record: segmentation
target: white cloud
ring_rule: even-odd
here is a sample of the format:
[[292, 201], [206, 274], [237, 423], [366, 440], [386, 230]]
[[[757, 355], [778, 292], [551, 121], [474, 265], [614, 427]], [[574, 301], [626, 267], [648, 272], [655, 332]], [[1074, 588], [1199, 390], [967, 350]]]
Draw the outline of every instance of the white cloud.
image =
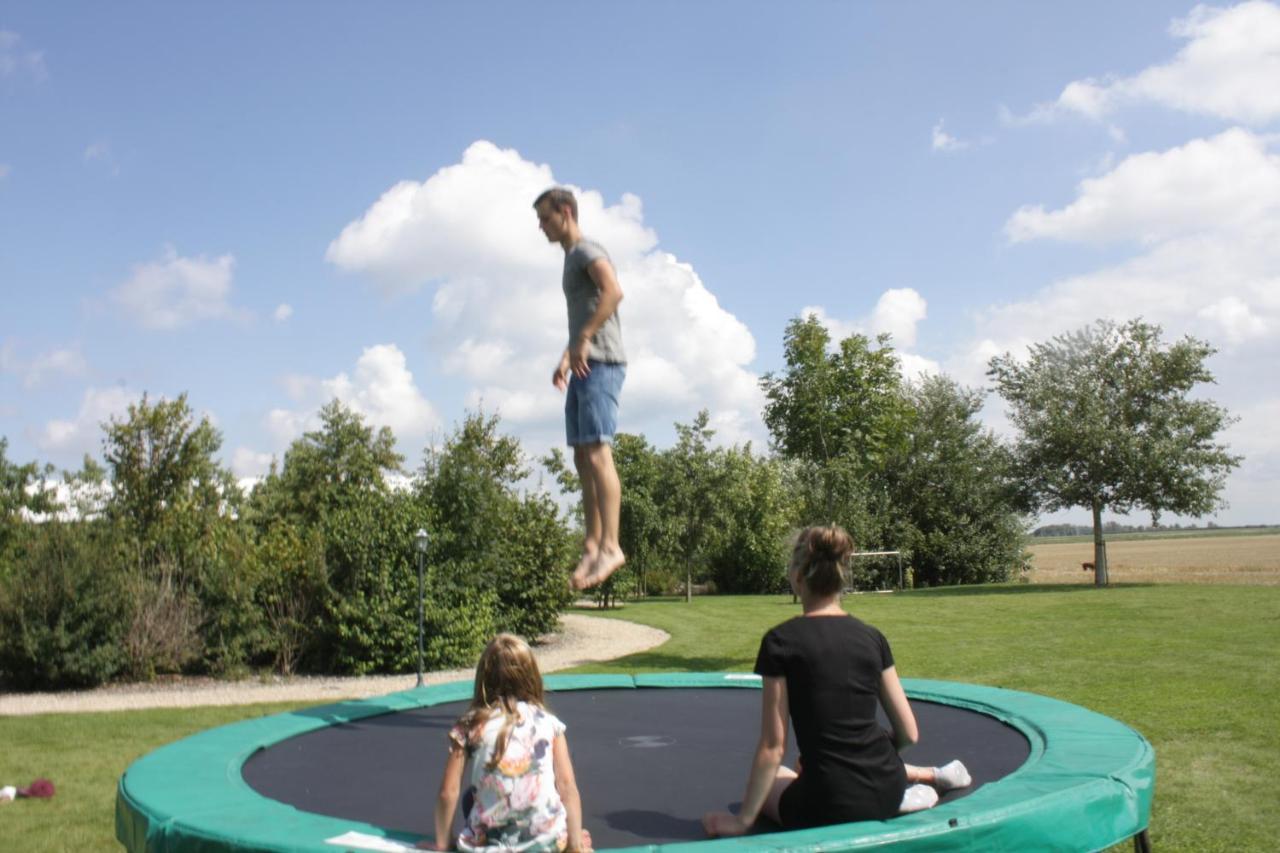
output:
[[1208, 338], [1215, 345], [1256, 358], [1275, 348], [1275, 330], [1280, 327], [1280, 158], [1267, 152], [1263, 138], [1237, 128], [1208, 139], [1196, 140], [1168, 151], [1137, 154], [1120, 162], [1110, 173], [1081, 183], [1076, 199], [1060, 210], [1046, 211], [1040, 206], [1020, 208], [1006, 224], [1006, 233], [1015, 243], [1044, 238], [1085, 243], [1128, 241], [1142, 246], [1142, 252], [1115, 265], [1055, 282], [1028, 300], [989, 308], [983, 315], [978, 334], [985, 352], [995, 340], [1001, 349], [1020, 350], [1027, 342], [1088, 324], [1100, 316], [1121, 320], [1140, 315], [1165, 326], [1168, 332]]
[[897, 353], [900, 364], [900, 374], [907, 380], [914, 381], [924, 377], [937, 375], [943, 373], [943, 368], [938, 361], [912, 353], [900, 351]]
[[80, 376], [87, 372], [87, 362], [77, 348], [61, 348], [42, 353], [27, 361], [19, 357], [12, 342], [6, 342], [0, 348], [0, 372], [8, 373], [18, 376], [24, 387], [29, 389], [44, 385], [51, 377], [66, 376]]
[[[427, 339], [443, 371], [469, 381], [468, 404], [481, 402], [521, 429], [547, 440], [561, 428], [563, 400], [550, 384], [551, 372], [568, 339], [560, 281], [563, 254], [540, 233], [531, 202], [541, 191], [557, 183], [549, 166], [527, 162], [516, 152], [481, 140], [468, 147], [460, 163], [443, 168], [424, 181], [402, 181], [387, 191], [329, 245], [325, 258], [343, 270], [366, 278], [387, 295], [406, 294], [432, 284], [432, 325]], [[723, 309], [691, 265], [657, 249], [657, 236], [644, 223], [641, 199], [629, 194], [608, 206], [599, 192], [576, 188], [583, 231], [608, 249], [625, 295], [620, 310], [629, 365], [621, 402], [620, 429], [631, 432], [668, 431], [673, 420], [687, 420], [703, 406], [758, 438], [764, 436], [758, 417], [761, 400], [756, 377], [747, 367], [755, 358], [755, 340], [743, 323]]]
[[961, 150], [968, 147], [970, 144], [947, 133], [944, 129], [944, 122], [940, 119], [933, 127], [931, 133], [931, 148], [935, 151], [950, 151]]
[[1246, 303], [1237, 296], [1227, 296], [1202, 308], [1197, 312], [1197, 316], [1205, 320], [1210, 326], [1220, 329], [1229, 344], [1236, 345], [1251, 339], [1265, 337], [1271, 328], [1268, 319], [1260, 316]]
[[103, 435], [103, 425], [111, 419], [121, 419], [127, 415], [128, 406], [139, 401], [142, 394], [119, 386], [102, 389], [88, 389], [83, 396], [79, 410], [75, 416], [69, 419], [57, 419], [47, 422], [37, 439], [39, 447], [47, 452], [60, 454], [64, 459], [74, 459], [86, 453], [94, 453], [100, 448]]
[[1276, 439], [1276, 425], [1280, 420], [1280, 394], [1232, 410], [1239, 420], [1221, 435], [1230, 451], [1243, 456], [1241, 467], [1231, 477], [1224, 490], [1224, 497], [1230, 506], [1235, 523], [1275, 523], [1275, 497], [1280, 491], [1280, 443]]
[[120, 167], [113, 153], [110, 143], [105, 141], [97, 141], [88, 145], [82, 155], [83, 162], [92, 165], [96, 165], [105, 170], [109, 175], [115, 176], [120, 174]]
[[1068, 113], [1100, 122], [1130, 103], [1154, 103], [1177, 110], [1258, 126], [1280, 119], [1280, 6], [1264, 0], [1254, 0], [1226, 8], [1197, 5], [1187, 17], [1171, 22], [1170, 35], [1188, 42], [1169, 62], [1152, 66], [1130, 77], [1089, 78], [1068, 83], [1055, 102], [1038, 106], [1024, 121], [1049, 121]]
[[285, 322], [291, 318], [294, 312], [293, 307], [285, 302], [276, 307], [273, 313], [273, 318], [276, 322], [281, 323]]
[[853, 335], [862, 334], [869, 334], [864, 321], [847, 321], [831, 316], [826, 310], [824, 306], [811, 305], [801, 308], [799, 316], [805, 318], [812, 316], [826, 329], [830, 337], [833, 348], [840, 341]]
[[1223, 436], [1232, 452], [1241, 454], [1250, 459], [1269, 457], [1269, 473], [1272, 479], [1280, 480], [1280, 448], [1275, 440], [1276, 424], [1280, 422], [1280, 396], [1256, 402], [1235, 412], [1239, 420], [1225, 431]]
[[276, 457], [272, 454], [260, 452], [244, 447], [237, 447], [232, 456], [231, 468], [233, 472], [241, 482], [241, 487], [245, 488], [245, 481], [249, 481], [249, 488], [259, 478], [263, 477], [269, 472], [271, 464]]
[[180, 257], [172, 247], [167, 247], [161, 260], [135, 266], [131, 277], [111, 293], [113, 299], [134, 320], [146, 328], [170, 330], [204, 320], [231, 319], [243, 320], [248, 315], [242, 310], [233, 308], [229, 301], [232, 289], [234, 258], [229, 254], [211, 260], [202, 255], [194, 258]]
[[889, 289], [881, 295], [869, 320], [869, 325], [873, 334], [889, 333], [897, 347], [909, 347], [915, 345], [917, 336], [916, 325], [927, 317], [927, 303], [919, 293], [910, 288]]
[[[989, 358], [1006, 351], [1021, 356], [1030, 344], [1105, 318], [1121, 322], [1139, 316], [1163, 326], [1166, 342], [1188, 335], [1207, 340], [1220, 351], [1209, 363], [1217, 382], [1200, 390], [1242, 416], [1241, 421], [1222, 436], [1245, 459], [1224, 490], [1232, 523], [1274, 521], [1274, 496], [1280, 480], [1280, 441], [1273, 426], [1280, 407], [1280, 382], [1271, 366], [1280, 362], [1280, 177], [1280, 160], [1266, 151], [1267, 139], [1237, 129], [1168, 150], [1135, 155], [1119, 162], [1110, 172], [1080, 185], [1076, 199], [1060, 210], [1026, 207], [1011, 216], [1005, 231], [1016, 242], [1050, 239], [1082, 243], [1129, 242], [1138, 249], [1131, 257], [1083, 274], [1063, 278], [1018, 301], [990, 307], [979, 315], [972, 342], [946, 364], [949, 373], [969, 384], [982, 380]], [[1008, 431], [997, 397], [983, 414], [992, 427]]]
[[917, 325], [927, 317], [927, 301], [913, 288], [889, 289], [882, 293], [869, 315], [858, 320], [846, 321], [830, 316], [823, 306], [807, 306], [800, 310], [800, 316], [813, 315], [828, 331], [834, 348], [839, 341], [852, 335], [859, 334], [873, 337], [885, 332], [892, 337], [891, 343], [899, 360], [901, 373], [905, 379], [915, 379], [922, 375], [933, 375], [941, 372], [940, 363], [907, 350], [917, 343]]
[[1147, 152], [1128, 157], [1106, 174], [1080, 182], [1076, 200], [1061, 210], [1047, 211], [1039, 205], [1021, 207], [1004, 226], [1007, 237], [1014, 243], [1043, 237], [1091, 243], [1130, 241], [1153, 243], [1188, 234], [1231, 233], [1280, 214], [1280, 157], [1269, 153], [1265, 138], [1235, 127], [1208, 139], [1197, 139], [1163, 152]]
[[30, 50], [22, 46], [21, 35], [11, 31], [0, 30], [0, 79], [22, 76], [29, 77], [38, 81], [43, 80], [47, 77], [47, 70], [45, 65], [43, 51]]
[[319, 428], [318, 409], [335, 398], [362, 416], [374, 427], [389, 426], [398, 438], [421, 438], [440, 423], [436, 412], [418, 388], [412, 374], [407, 368], [405, 356], [394, 344], [384, 344], [366, 348], [357, 361], [353, 373], [342, 372], [331, 378], [286, 377], [289, 395], [304, 405], [298, 409], [274, 409], [267, 416], [266, 427], [282, 449], [305, 432]]
[[1052, 283], [1027, 299], [990, 307], [979, 316], [978, 341], [972, 345], [973, 355], [948, 366], [970, 379], [984, 356], [1006, 351], [1022, 352], [1028, 344], [1090, 323], [1101, 316], [1121, 321], [1140, 316], [1163, 325], [1169, 335], [1193, 334], [1229, 351], [1239, 350], [1241, 358], [1261, 358], [1265, 349], [1275, 350], [1275, 336], [1266, 333], [1280, 325], [1280, 219], [1251, 224], [1235, 234], [1186, 235], [1167, 240], [1126, 261]]

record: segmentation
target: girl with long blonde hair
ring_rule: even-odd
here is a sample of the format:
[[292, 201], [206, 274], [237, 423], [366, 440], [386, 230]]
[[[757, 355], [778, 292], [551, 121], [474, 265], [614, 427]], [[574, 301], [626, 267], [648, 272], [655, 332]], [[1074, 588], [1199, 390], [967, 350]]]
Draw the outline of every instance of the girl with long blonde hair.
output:
[[[472, 703], [449, 732], [449, 750], [435, 811], [436, 849], [472, 851], [590, 851], [590, 834], [581, 826], [581, 804], [562, 722], [545, 708], [542, 677], [530, 647], [513, 634], [499, 634], [486, 646], [477, 665]], [[463, 799], [465, 829], [454, 840], [451, 829], [468, 761], [470, 785]]]

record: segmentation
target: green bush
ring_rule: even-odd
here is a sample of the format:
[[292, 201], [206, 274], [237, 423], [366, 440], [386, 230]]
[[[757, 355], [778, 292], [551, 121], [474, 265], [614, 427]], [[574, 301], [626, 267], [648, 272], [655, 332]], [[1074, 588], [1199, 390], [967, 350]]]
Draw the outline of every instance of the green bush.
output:
[[122, 644], [129, 624], [130, 609], [118, 564], [115, 538], [107, 525], [53, 521], [33, 526], [15, 550], [15, 561], [0, 582], [0, 679], [8, 689], [54, 689], [92, 687], [110, 680], [128, 665]]
[[316, 650], [316, 634], [328, 591], [323, 539], [317, 530], [303, 530], [282, 521], [271, 526], [252, 551], [251, 569], [253, 602], [261, 621], [260, 638], [255, 647], [257, 653], [277, 671], [287, 675], [303, 665]]
[[247, 538], [247, 527], [224, 520], [211, 531], [202, 549], [194, 556], [196, 593], [200, 604], [201, 667], [217, 674], [229, 675], [243, 672], [273, 641], [272, 626], [268, 624], [258, 600], [256, 588], [260, 580], [256, 567], [257, 550]]
[[[499, 630], [495, 617], [497, 610], [497, 596], [488, 590], [477, 590], [464, 597], [441, 592], [436, 600], [429, 599], [424, 609], [424, 659], [426, 669], [467, 667], [474, 664], [484, 646]], [[410, 648], [416, 656], [416, 631], [414, 643]]]
[[194, 592], [181, 579], [181, 571], [171, 559], [163, 555], [143, 564], [130, 566], [123, 574], [124, 589], [129, 611], [129, 623], [124, 639], [128, 675], [134, 679], [150, 680], [160, 673], [179, 673], [195, 665], [202, 656], [203, 647], [200, 629], [202, 618], [200, 603]]
[[540, 494], [520, 494], [519, 486], [528, 472], [517, 440], [499, 433], [497, 418], [471, 413], [440, 448], [428, 451], [415, 485], [417, 497], [437, 521], [431, 528], [431, 550], [428, 556], [438, 587], [472, 600], [480, 590], [495, 592], [493, 625], [531, 639], [555, 629], [560, 611], [570, 602], [566, 571], [576, 561], [576, 551], [567, 528], [554, 503]]
[[318, 637], [321, 653], [309, 663], [332, 671], [360, 673], [406, 671], [416, 648], [417, 576], [413, 543], [414, 533], [423, 521], [423, 514], [408, 494], [380, 494], [370, 490], [348, 506], [326, 516], [323, 525], [329, 586]]
[[496, 619], [499, 628], [532, 639], [556, 629], [560, 612], [571, 602], [572, 596], [567, 583], [565, 567], [574, 564], [576, 548], [550, 499], [539, 496], [529, 496], [510, 507], [511, 519], [505, 536], [495, 544], [499, 563], [493, 579], [497, 594]]

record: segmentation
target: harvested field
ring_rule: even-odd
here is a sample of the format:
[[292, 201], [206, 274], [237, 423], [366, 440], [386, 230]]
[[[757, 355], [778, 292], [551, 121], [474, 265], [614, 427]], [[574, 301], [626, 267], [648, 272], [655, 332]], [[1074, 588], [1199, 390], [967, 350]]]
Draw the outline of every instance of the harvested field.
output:
[[[1135, 539], [1106, 542], [1111, 582], [1116, 583], [1191, 583], [1280, 585], [1280, 535], [1270, 534], [1253, 536], [1218, 536]], [[1033, 567], [1027, 578], [1034, 583], [1092, 583], [1093, 574], [1082, 570], [1081, 563], [1093, 560], [1093, 542], [1037, 543], [1029, 546]]]

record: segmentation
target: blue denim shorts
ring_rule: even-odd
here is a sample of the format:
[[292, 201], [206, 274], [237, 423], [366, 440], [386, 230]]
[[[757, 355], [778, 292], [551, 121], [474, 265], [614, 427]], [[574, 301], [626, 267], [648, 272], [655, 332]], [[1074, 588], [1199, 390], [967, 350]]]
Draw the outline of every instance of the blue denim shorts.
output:
[[626, 365], [588, 360], [590, 372], [584, 380], [571, 373], [566, 396], [565, 413], [567, 444], [573, 446], [600, 443], [611, 443], [616, 430], [618, 399], [626, 374]]

